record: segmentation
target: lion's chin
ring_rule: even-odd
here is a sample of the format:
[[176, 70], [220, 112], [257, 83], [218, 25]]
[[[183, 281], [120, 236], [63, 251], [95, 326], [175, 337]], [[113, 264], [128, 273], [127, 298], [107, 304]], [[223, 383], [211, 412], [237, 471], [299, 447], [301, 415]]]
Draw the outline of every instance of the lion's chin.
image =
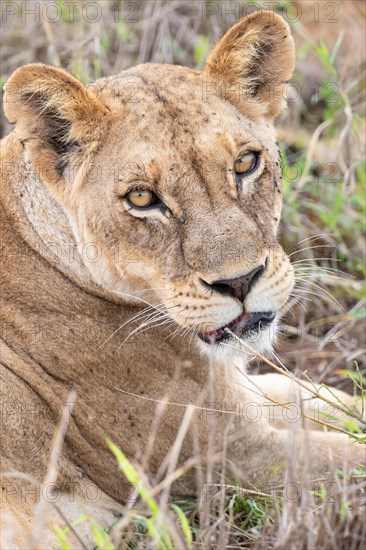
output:
[[277, 319], [274, 320], [258, 330], [244, 330], [240, 337], [233, 333], [228, 332], [224, 339], [216, 343], [208, 343], [201, 338], [197, 338], [198, 345], [200, 350], [210, 361], [231, 366], [245, 367], [253, 359], [259, 354], [266, 355], [271, 351], [275, 342], [279, 323]]

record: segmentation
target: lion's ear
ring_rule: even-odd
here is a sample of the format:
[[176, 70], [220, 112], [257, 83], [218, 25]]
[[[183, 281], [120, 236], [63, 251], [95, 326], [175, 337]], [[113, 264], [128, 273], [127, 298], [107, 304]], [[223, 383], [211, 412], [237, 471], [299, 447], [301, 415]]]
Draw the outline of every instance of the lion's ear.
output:
[[42, 64], [29, 64], [15, 71], [6, 84], [4, 100], [4, 111], [9, 122], [16, 125], [15, 131], [25, 148], [27, 157], [46, 180], [58, 181], [62, 178], [65, 168], [71, 159], [76, 157], [75, 153], [84, 158], [94, 149], [110, 111], [103, 102], [75, 78], [64, 70]]
[[219, 82], [221, 92], [223, 96], [244, 111], [248, 106], [248, 101], [254, 102], [266, 118], [272, 118], [279, 114], [285, 105], [284, 94], [284, 85], [292, 75], [295, 59], [294, 42], [288, 25], [283, 18], [271, 11], [258, 11], [240, 20], [230, 28], [213, 49], [207, 61], [205, 69], [206, 78]]

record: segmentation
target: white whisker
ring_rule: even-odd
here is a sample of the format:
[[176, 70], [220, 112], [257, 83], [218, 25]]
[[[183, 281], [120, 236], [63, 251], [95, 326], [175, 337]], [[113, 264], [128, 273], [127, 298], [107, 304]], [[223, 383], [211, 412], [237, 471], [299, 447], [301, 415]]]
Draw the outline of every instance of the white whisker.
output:
[[[329, 244], [326, 244], [322, 245], [318, 245], [302, 248], [298, 250], [296, 250], [287, 256], [290, 258], [294, 255], [297, 254], [299, 254], [307, 250], [311, 250], [323, 248], [330, 248], [334, 249], [334, 245]], [[313, 258], [316, 260], [319, 258]], [[331, 258], [326, 258], [329, 259], [333, 259]]]
[[160, 302], [157, 306], [151, 305], [149, 307], [145, 308], [134, 315], [117, 328], [97, 349], [96, 352], [100, 349], [118, 332], [128, 324], [135, 321], [141, 320], [141, 317], [147, 316], [149, 314], [149, 310], [155, 311], [156, 310], [160, 311], [161, 310], [156, 308], [165, 306], [164, 302]]

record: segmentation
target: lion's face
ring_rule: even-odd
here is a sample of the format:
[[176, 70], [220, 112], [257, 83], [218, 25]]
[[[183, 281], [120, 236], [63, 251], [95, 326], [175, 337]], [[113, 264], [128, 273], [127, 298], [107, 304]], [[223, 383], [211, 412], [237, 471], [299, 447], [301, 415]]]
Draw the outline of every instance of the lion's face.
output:
[[[217, 94], [205, 94], [205, 85], [200, 74], [176, 67], [167, 68], [156, 65], [137, 69], [112, 80], [108, 95], [108, 103], [115, 114], [108, 138], [95, 158], [88, 177], [88, 186], [82, 187], [76, 215], [83, 243], [103, 241], [104, 262], [90, 263], [90, 267], [101, 284], [113, 290], [134, 294], [141, 299], [159, 306], [155, 319], [162, 321], [165, 313], [184, 330], [196, 332], [208, 346], [226, 342], [233, 337], [221, 329], [228, 325], [236, 335], [258, 341], [268, 340], [268, 334], [259, 337], [258, 330], [267, 328], [286, 302], [293, 283], [292, 269], [277, 242], [276, 235], [281, 206], [280, 158], [270, 129], [263, 123], [253, 122]], [[226, 282], [240, 278], [258, 269], [262, 270], [242, 293]], [[125, 103], [115, 95], [115, 89], [121, 90], [126, 82], [136, 87], [135, 102]], [[255, 314], [254, 319], [243, 317], [245, 313]], [[164, 89], [158, 89], [163, 80]], [[119, 274], [113, 277], [114, 268]]]
[[[143, 65], [99, 82], [84, 92], [83, 104], [93, 98], [90, 108], [94, 111], [95, 127], [104, 128], [99, 134], [90, 136], [88, 154], [81, 121], [68, 150], [64, 144], [56, 171], [57, 189], [53, 181], [53, 192], [69, 213], [77, 240], [82, 248], [93, 242], [97, 245], [98, 257], [86, 263], [95, 280], [108, 291], [117, 292], [128, 301], [155, 306], [149, 319], [153, 324], [166, 323], [171, 331], [193, 336], [204, 350], [220, 357], [238, 346], [238, 336], [260, 351], [270, 345], [276, 324], [293, 286], [293, 271], [276, 238], [281, 209], [281, 184], [280, 159], [274, 137], [272, 118], [280, 110], [282, 101], [277, 89], [292, 71], [292, 44], [286, 23], [272, 14], [271, 26], [265, 16], [258, 14], [236, 24], [213, 50], [204, 72], [163, 65]], [[254, 36], [259, 50], [262, 42], [266, 38], [268, 69], [253, 64], [240, 49], [249, 47], [243, 37], [254, 29], [262, 31]], [[285, 67], [278, 67], [276, 33], [282, 36], [280, 45], [290, 57]], [[242, 74], [247, 74], [249, 84], [244, 80], [243, 89], [233, 86]], [[52, 154], [57, 155], [57, 138], [53, 130]], [[84, 149], [83, 163], [74, 158]], [[263, 31], [265, 24], [271, 27], [268, 36]], [[60, 191], [60, 180], [68, 189]], [[272, 89], [267, 91], [270, 76]], [[231, 66], [229, 54], [235, 58]]]

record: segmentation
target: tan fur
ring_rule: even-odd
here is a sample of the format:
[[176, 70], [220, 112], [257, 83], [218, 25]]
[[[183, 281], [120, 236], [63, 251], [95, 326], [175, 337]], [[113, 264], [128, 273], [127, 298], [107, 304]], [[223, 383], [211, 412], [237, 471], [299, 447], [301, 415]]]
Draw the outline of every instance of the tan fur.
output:
[[[295, 56], [288, 26], [279, 16], [260, 13], [238, 22], [215, 47], [204, 72], [165, 65], [141, 65], [86, 88], [65, 71], [42, 65], [28, 65], [16, 71], [6, 85], [5, 113], [16, 129], [2, 141], [1, 157], [3, 164], [1, 240], [3, 248], [2, 290], [3, 342], [2, 347], [3, 381], [2, 472], [24, 472], [39, 482], [44, 479], [53, 434], [70, 389], [76, 389], [77, 401], [64, 443], [56, 491], [64, 515], [69, 521], [78, 517], [84, 505], [106, 526], [131, 493], [131, 487], [117, 471], [116, 463], [104, 440], [107, 434], [131, 460], [144, 456], [158, 400], [167, 397], [169, 402], [213, 408], [220, 410], [254, 401], [234, 367], [246, 365], [246, 348], [231, 340], [231, 348], [214, 349], [197, 339], [193, 329], [208, 330], [225, 325], [242, 312], [244, 306], [235, 298], [207, 291], [199, 279], [209, 282], [241, 276], [268, 260], [267, 269], [248, 295], [244, 305], [247, 311], [276, 310], [279, 319], [293, 284], [293, 271], [276, 238], [281, 208], [281, 177], [272, 119], [281, 109], [280, 84], [290, 76]], [[231, 425], [227, 475], [232, 464], [244, 483], [265, 483], [274, 466], [286, 462], [287, 431], [275, 429], [264, 419], [254, 423], [242, 417]], [[333, 461], [341, 468], [348, 453], [348, 467], [364, 463], [363, 451], [340, 435], [313, 433], [310, 446], [301, 431], [296, 443], [299, 457], [308, 449], [313, 476], [326, 475]], [[167, 405], [160, 421], [147, 471], [155, 476], [173, 444], [185, 410], [183, 406]], [[122, 196], [135, 184], [153, 188], [169, 207], [170, 213], [130, 213]], [[23, 527], [30, 523], [35, 503], [25, 500], [20, 478], [13, 484], [4, 476], [3, 505]], [[239, 191], [231, 170], [237, 156], [250, 149], [260, 150], [261, 160], [255, 176], [249, 176]], [[151, 302], [159, 308], [154, 328], [128, 337], [137, 324], [129, 321]], [[190, 497], [197, 492], [195, 471], [191, 470], [171, 487], [174, 498]], [[196, 411], [192, 428], [204, 456], [208, 443], [208, 415]], [[259, 338], [248, 343], [256, 350], [270, 349], [274, 331], [264, 329]], [[216, 413], [216, 442], [219, 447], [231, 415]], [[179, 465], [193, 455], [192, 435], [188, 433], [181, 448]], [[84, 493], [88, 485], [100, 491], [100, 498], [91, 506]], [[50, 548], [52, 517], [44, 535], [43, 547]], [[214, 375], [214, 396], [208, 394], [210, 367]], [[240, 95], [226, 93], [232, 84], [239, 86]], [[70, 502], [70, 484], [73, 490], [80, 507]], [[162, 324], [164, 311], [169, 314], [169, 325]], [[10, 545], [7, 528], [2, 545]], [[17, 547], [26, 547], [18, 532]], [[258, 56], [257, 46], [269, 44]], [[179, 329], [175, 337], [166, 338]]]

